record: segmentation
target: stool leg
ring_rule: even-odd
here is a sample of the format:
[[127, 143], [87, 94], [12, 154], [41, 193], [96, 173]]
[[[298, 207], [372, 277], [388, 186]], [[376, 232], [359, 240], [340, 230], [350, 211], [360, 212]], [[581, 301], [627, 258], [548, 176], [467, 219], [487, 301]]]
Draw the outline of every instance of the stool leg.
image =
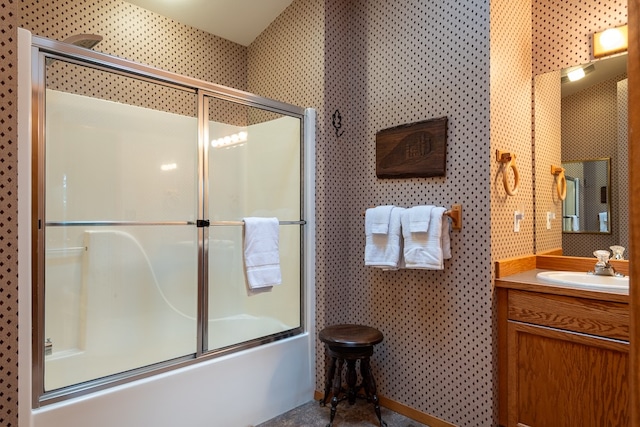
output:
[[347, 395], [349, 404], [354, 405], [356, 398], [356, 388], [357, 374], [355, 369], [356, 359], [351, 359], [347, 360], [347, 364], [346, 381], [348, 387], [347, 390]]
[[325, 406], [333, 381], [335, 375], [336, 367], [336, 358], [327, 355], [327, 362], [326, 366], [327, 372], [325, 383], [324, 397], [320, 402], [321, 406]]
[[337, 361], [337, 372], [334, 378], [333, 387], [333, 395], [331, 401], [330, 422], [326, 427], [331, 427], [335, 416], [341, 388], [342, 382], [342, 372], [344, 364], [344, 359], [338, 358]]
[[361, 373], [363, 380], [363, 385], [368, 399], [370, 398], [374, 405], [375, 412], [379, 421], [381, 426], [387, 426], [386, 422], [383, 421], [381, 417], [381, 412], [377, 392], [376, 384], [371, 371], [370, 362], [368, 357], [361, 359], [360, 364]]

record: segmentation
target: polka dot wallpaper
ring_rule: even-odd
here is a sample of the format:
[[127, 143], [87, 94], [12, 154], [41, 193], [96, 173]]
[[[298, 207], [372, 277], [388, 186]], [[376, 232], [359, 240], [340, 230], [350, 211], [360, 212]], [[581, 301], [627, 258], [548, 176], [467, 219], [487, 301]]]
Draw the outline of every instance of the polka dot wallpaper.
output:
[[533, 56], [533, 71], [535, 75], [564, 68], [570, 66], [589, 62], [593, 59], [592, 54], [591, 35], [595, 32], [622, 25], [627, 24], [627, 0], [532, 0], [533, 38], [532, 42]]
[[0, 31], [0, 124], [0, 425], [10, 427], [18, 427], [18, 260], [18, 239], [17, 158], [17, 109], [18, 105], [17, 94], [17, 23], [16, 18], [18, 11], [16, 2], [0, 2], [0, 21], [2, 25]]
[[[0, 409], [0, 425], [17, 426], [17, 308], [16, 197], [15, 26], [21, 25], [37, 34], [61, 40], [76, 33], [99, 33], [106, 38], [94, 49], [167, 70], [317, 109], [316, 204], [316, 312], [318, 329], [337, 322], [365, 323], [379, 328], [386, 338], [377, 348], [371, 364], [382, 396], [460, 426], [493, 425], [496, 419], [496, 335], [492, 281], [492, 261], [533, 252], [531, 129], [531, 76], [585, 57], [589, 43], [580, 38], [579, 48], [560, 46], [574, 44], [573, 26], [558, 24], [563, 16], [572, 16], [580, 29], [626, 21], [626, 1], [608, 0], [624, 7], [587, 9], [580, 0], [537, 0], [533, 3], [507, 0], [432, 1], [296, 0], [248, 49], [118, 0], [24, 0], [0, 4], [0, 51], [4, 63], [0, 70], [0, 168], [1, 278], [0, 381], [3, 397]], [[422, 204], [449, 205], [460, 202], [464, 208], [464, 229], [452, 233], [453, 258], [447, 262], [444, 271], [381, 271], [363, 266], [364, 210], [371, 205], [394, 204], [407, 207]], [[375, 177], [375, 132], [389, 127], [447, 115], [448, 119], [446, 177], [380, 180]], [[495, 159], [495, 149], [512, 150], [517, 156], [521, 187], [516, 197], [507, 197], [501, 187], [503, 172]], [[322, 390], [324, 349], [317, 343], [317, 390]], [[520, 234], [513, 233], [513, 211], [520, 208], [526, 212]]]
[[85, 0], [81, 1], [67, 0], [21, 0], [19, 11], [19, 25], [35, 34], [62, 41], [69, 36], [85, 33], [103, 35], [103, 40], [95, 46], [94, 50], [107, 53], [172, 72], [239, 89], [246, 89], [246, 47], [179, 23], [121, 0]]

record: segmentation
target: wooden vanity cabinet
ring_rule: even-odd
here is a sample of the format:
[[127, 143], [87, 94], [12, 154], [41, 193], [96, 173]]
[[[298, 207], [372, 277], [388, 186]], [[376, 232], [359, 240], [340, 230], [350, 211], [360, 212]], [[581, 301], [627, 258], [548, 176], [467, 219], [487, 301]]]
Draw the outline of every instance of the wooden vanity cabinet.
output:
[[500, 425], [512, 427], [578, 427], [628, 426], [630, 421], [629, 394], [629, 316], [627, 303], [534, 292], [526, 290], [498, 288]]

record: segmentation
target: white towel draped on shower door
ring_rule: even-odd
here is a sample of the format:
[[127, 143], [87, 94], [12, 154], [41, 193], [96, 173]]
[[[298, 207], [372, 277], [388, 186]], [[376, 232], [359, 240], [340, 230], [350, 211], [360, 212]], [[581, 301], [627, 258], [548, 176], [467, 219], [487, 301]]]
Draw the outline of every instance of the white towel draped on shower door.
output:
[[282, 280], [279, 255], [279, 222], [277, 218], [268, 218], [248, 217], [244, 219], [244, 260], [247, 280], [250, 288], [254, 289], [268, 287], [281, 284]]

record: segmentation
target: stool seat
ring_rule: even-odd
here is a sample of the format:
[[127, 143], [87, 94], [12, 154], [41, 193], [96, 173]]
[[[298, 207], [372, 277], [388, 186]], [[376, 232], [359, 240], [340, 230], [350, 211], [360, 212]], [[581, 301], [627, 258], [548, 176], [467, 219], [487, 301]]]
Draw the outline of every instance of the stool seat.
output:
[[350, 324], [342, 324], [329, 326], [323, 329], [319, 334], [319, 339], [327, 345], [339, 347], [369, 347], [379, 343], [383, 340], [383, 334], [378, 330], [372, 327], [362, 325]]
[[[369, 360], [373, 352], [374, 346], [383, 340], [383, 334], [375, 328], [363, 325], [351, 324], [341, 324], [325, 327], [319, 334], [319, 339], [325, 344], [327, 351], [327, 373], [324, 396], [320, 403], [325, 406], [331, 388], [332, 392], [330, 421], [327, 427], [331, 427], [336, 413], [337, 404], [346, 398], [350, 404], [355, 403], [356, 397], [364, 397], [356, 395], [359, 389], [364, 389], [366, 399], [373, 402], [375, 411], [381, 426], [386, 426], [381, 416], [375, 381], [372, 374]], [[356, 386], [357, 375], [355, 367], [358, 360], [363, 384]], [[346, 378], [347, 388], [342, 388], [342, 371], [346, 361]]]

